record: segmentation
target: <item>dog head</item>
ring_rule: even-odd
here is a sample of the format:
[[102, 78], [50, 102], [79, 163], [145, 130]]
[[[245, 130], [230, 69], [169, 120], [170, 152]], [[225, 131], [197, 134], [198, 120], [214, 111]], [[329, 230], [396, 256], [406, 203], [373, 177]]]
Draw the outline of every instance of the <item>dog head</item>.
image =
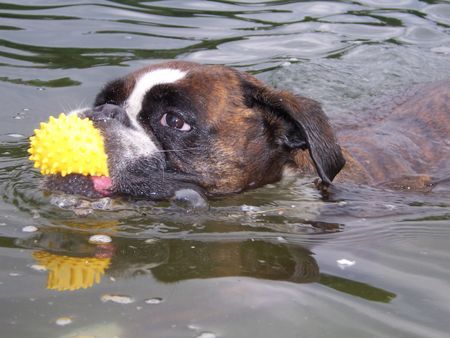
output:
[[284, 168], [298, 166], [296, 159], [300, 153], [308, 152], [312, 163], [324, 184], [329, 184], [344, 165], [342, 153], [327, 119], [319, 104], [313, 100], [270, 88], [248, 74], [223, 66], [209, 66], [177, 61], [146, 67], [107, 84], [97, 96], [93, 107], [77, 112], [80, 116], [91, 119], [104, 136], [110, 177], [105, 184], [99, 183], [98, 178], [70, 175], [66, 177], [53, 176], [48, 181], [49, 188], [92, 196], [120, 194], [153, 199], [168, 199], [181, 189], [194, 189], [208, 196], [220, 196], [243, 191], [277, 181], [281, 178]]

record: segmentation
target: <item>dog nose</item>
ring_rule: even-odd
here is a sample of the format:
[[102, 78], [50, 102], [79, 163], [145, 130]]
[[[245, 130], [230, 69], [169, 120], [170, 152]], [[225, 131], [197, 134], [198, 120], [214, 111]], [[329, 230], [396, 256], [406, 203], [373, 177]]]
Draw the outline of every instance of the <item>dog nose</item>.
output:
[[98, 106], [94, 107], [91, 111], [85, 114], [85, 116], [94, 122], [105, 122], [111, 120], [115, 120], [119, 122], [127, 127], [131, 127], [131, 123], [127, 113], [122, 107], [112, 104], [105, 104]]

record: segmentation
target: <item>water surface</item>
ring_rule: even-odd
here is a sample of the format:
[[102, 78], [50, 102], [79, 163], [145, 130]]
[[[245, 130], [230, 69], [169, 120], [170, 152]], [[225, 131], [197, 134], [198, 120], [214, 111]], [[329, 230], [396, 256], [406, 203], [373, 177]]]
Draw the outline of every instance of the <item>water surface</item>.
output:
[[[311, 184], [313, 178], [292, 178], [245, 194], [211, 202], [209, 210], [194, 211], [175, 204], [103, 199], [95, 201], [41, 191], [40, 176], [27, 161], [27, 138], [47, 116], [90, 104], [103, 83], [144, 65], [174, 59], [233, 66], [252, 73], [277, 88], [287, 89], [320, 100], [336, 126], [361, 120], [361, 114], [380, 98], [392, 96], [414, 85], [450, 77], [450, 4], [446, 1], [146, 1], [43, 1], [0, 2], [0, 99], [2, 104], [0, 131], [0, 321], [3, 337], [70, 337], [83, 335], [106, 337], [448, 337], [450, 309], [450, 188], [445, 185], [429, 194], [342, 184], [329, 199], [323, 199]], [[101, 234], [111, 237], [111, 243], [93, 244], [90, 236]]]

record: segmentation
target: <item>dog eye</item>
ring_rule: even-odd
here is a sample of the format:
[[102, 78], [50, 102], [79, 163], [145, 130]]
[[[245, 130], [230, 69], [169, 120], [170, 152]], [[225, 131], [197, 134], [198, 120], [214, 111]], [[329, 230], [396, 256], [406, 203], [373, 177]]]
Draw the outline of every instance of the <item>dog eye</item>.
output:
[[175, 114], [168, 112], [170, 113], [165, 113], [161, 119], [161, 125], [182, 131], [189, 131], [191, 130], [191, 126], [185, 122], [182, 118]]

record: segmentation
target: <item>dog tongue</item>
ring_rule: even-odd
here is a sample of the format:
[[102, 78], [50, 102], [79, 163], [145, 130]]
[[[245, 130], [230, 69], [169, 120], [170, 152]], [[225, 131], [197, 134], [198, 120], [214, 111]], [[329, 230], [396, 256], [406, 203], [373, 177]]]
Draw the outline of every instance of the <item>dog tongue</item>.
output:
[[107, 196], [111, 194], [110, 187], [111, 189], [112, 183], [112, 182], [110, 178], [105, 176], [93, 176], [91, 177], [94, 187], [94, 189], [101, 194], [105, 196]]

